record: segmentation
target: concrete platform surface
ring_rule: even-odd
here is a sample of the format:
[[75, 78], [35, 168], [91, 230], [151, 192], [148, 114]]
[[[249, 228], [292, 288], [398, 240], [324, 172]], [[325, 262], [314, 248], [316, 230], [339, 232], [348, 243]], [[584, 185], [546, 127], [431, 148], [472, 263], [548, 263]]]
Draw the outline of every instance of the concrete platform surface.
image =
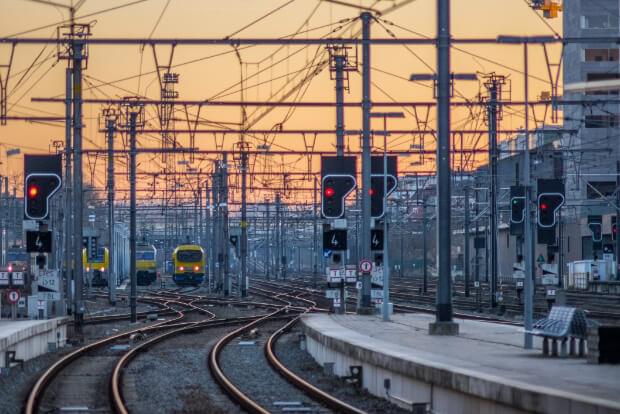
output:
[[15, 358], [20, 359], [27, 360], [47, 352], [50, 343], [54, 343], [57, 347], [64, 346], [66, 342], [66, 329], [67, 317], [60, 317], [46, 320], [0, 320], [0, 367], [5, 367], [5, 360], [4, 355], [6, 351], [16, 351]]
[[[599, 413], [620, 412], [620, 367], [611, 365], [590, 365], [585, 358], [570, 358], [544, 357], [541, 352], [541, 341], [536, 337], [534, 350], [524, 350], [522, 327], [459, 319], [460, 333], [458, 337], [432, 336], [428, 334], [428, 326], [435, 316], [420, 314], [394, 314], [391, 322], [384, 322], [377, 316], [311, 314], [303, 317], [304, 330], [310, 339], [308, 349], [319, 362], [323, 363], [334, 356], [325, 357], [328, 349], [336, 352], [339, 357], [370, 364], [368, 369], [381, 371], [384, 377], [387, 371], [411, 378], [421, 384], [431, 384], [459, 394], [469, 394], [481, 400], [490, 400], [497, 404], [516, 408], [516, 412]], [[363, 379], [377, 382], [363, 386], [383, 390], [383, 378], [368, 378]], [[316, 349], [316, 343], [320, 343], [320, 349]], [[447, 409], [443, 412], [458, 412]]]

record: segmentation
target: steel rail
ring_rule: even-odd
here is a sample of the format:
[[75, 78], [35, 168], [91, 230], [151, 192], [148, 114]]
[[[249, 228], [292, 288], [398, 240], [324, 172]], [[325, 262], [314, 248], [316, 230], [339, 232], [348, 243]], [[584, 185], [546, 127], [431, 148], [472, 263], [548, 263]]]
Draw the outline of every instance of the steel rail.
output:
[[210, 328], [234, 325], [242, 323], [246, 321], [252, 321], [261, 317], [261, 315], [256, 316], [244, 317], [230, 319], [211, 319], [204, 321], [194, 322], [190, 325], [166, 332], [141, 343], [127, 352], [118, 360], [113, 369], [109, 384], [113, 407], [114, 411], [120, 414], [128, 414], [129, 412], [122, 390], [123, 371], [126, 367], [139, 353], [156, 344], [162, 341], [189, 331], [200, 330]]
[[242, 408], [251, 413], [263, 414], [267, 414], [270, 412], [264, 408], [246, 395], [237, 387], [232, 383], [224, 373], [219, 363], [219, 359], [222, 351], [225, 345], [241, 334], [263, 322], [265, 322], [283, 312], [288, 307], [284, 307], [237, 329], [229, 333], [220, 339], [213, 347], [209, 355], [209, 367], [216, 381], [226, 393], [234, 399]]
[[33, 414], [38, 413], [39, 404], [47, 387], [51, 382], [63, 369], [86, 353], [110, 343], [130, 336], [135, 333], [160, 329], [167, 329], [166, 325], [181, 320], [184, 316], [184, 312], [178, 311], [178, 317], [149, 326], [135, 329], [122, 333], [101, 339], [92, 343], [81, 347], [58, 360], [39, 377], [29, 392], [24, 410], [24, 414]]
[[301, 390], [315, 400], [320, 402], [339, 413], [354, 414], [362, 414], [366, 412], [352, 406], [345, 402], [325, 392], [298, 376], [282, 364], [275, 354], [275, 345], [279, 337], [299, 320], [300, 315], [279, 329], [269, 337], [264, 348], [266, 358], [275, 370]]

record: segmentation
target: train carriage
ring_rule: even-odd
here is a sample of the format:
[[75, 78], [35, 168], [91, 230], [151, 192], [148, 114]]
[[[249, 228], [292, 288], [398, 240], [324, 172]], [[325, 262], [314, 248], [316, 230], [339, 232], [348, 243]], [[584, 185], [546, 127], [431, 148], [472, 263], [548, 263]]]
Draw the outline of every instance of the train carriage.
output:
[[90, 282], [90, 286], [108, 286], [108, 275], [110, 270], [109, 263], [109, 251], [107, 247], [103, 247], [98, 249], [95, 257], [88, 258], [87, 249], [83, 249], [82, 253], [84, 270], [87, 274], [91, 273]]
[[173, 281], [178, 285], [190, 285], [197, 286], [203, 282], [205, 277], [206, 263], [206, 258], [205, 253], [201, 246], [192, 244], [185, 244], [175, 248], [172, 255], [173, 269]]
[[157, 276], [157, 250], [153, 245], [147, 244], [138, 244], [136, 247], [136, 262], [137, 284], [144, 286], [149, 285], [155, 281]]

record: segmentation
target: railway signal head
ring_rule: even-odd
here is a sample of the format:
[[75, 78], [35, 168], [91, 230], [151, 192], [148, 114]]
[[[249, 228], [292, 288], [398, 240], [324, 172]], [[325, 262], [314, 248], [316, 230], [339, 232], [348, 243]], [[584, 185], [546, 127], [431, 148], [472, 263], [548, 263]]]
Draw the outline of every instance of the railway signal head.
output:
[[322, 177], [322, 185], [321, 212], [324, 217], [330, 219], [338, 219], [344, 216], [346, 198], [356, 186], [356, 180], [353, 175], [345, 174], [329, 174]]
[[557, 212], [564, 203], [564, 195], [560, 193], [540, 193], [538, 196], [538, 225], [541, 227], [550, 228], [556, 225]]
[[617, 240], [617, 225], [614, 221], [614, 223], [612, 223], [611, 230], [612, 240], [615, 241]]
[[592, 234], [592, 241], [595, 242], [601, 242], [602, 240], [602, 223], [592, 222], [593, 223], [588, 223], [588, 226]]
[[511, 215], [510, 219], [512, 223], [523, 223], [525, 216], [525, 197], [521, 196], [511, 197]]
[[52, 173], [34, 173], [27, 175], [25, 182], [25, 196], [24, 209], [26, 218], [32, 220], [44, 220], [48, 218], [49, 214], [49, 199], [60, 189], [62, 181], [59, 175]]
[[384, 208], [386, 204], [386, 197], [394, 191], [397, 185], [397, 181], [395, 176], [388, 174], [387, 177], [387, 196], [384, 193], [384, 174], [372, 174], [371, 179], [371, 187], [369, 190], [369, 194], [371, 198], [371, 218], [379, 218], [383, 217], [385, 213]]

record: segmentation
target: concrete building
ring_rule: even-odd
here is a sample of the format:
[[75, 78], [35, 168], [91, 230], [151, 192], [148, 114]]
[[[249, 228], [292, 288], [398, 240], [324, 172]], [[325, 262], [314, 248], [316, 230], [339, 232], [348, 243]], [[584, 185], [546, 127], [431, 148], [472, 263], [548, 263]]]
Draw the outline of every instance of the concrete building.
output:
[[[563, 96], [565, 100], [583, 100], [589, 103], [564, 107], [565, 128], [578, 130], [576, 134], [566, 135], [561, 147], [572, 151], [565, 153], [566, 186], [568, 207], [563, 209], [563, 216], [580, 224], [581, 252], [584, 258], [593, 258], [591, 235], [587, 227], [587, 215], [603, 215], [603, 245], [611, 243], [611, 217], [616, 213], [613, 207], [618, 169], [617, 164], [620, 159], [620, 142], [618, 134], [620, 123], [620, 104], [604, 102], [604, 100], [619, 100], [618, 90], [600, 92], [567, 93]], [[619, 49], [617, 42], [607, 43], [596, 43], [566, 44], [564, 50], [563, 74], [564, 85], [580, 82], [620, 79]], [[564, 0], [563, 24], [565, 37], [577, 38], [598, 37], [618, 37], [620, 33], [620, 0]]]

